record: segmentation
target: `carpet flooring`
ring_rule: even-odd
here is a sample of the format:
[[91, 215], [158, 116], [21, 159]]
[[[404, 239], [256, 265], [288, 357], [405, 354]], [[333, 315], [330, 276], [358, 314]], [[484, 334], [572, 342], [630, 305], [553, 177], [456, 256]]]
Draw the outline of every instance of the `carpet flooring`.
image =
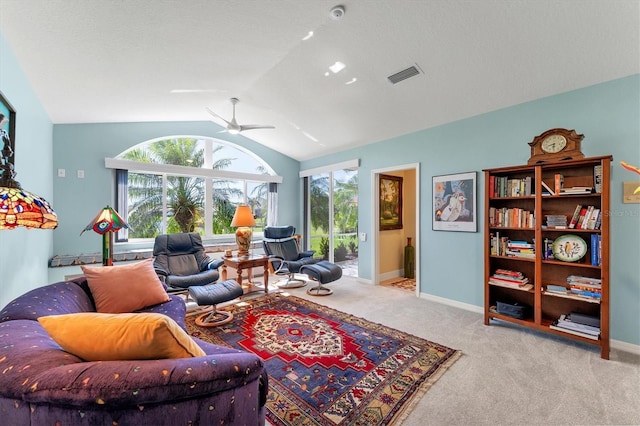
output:
[[213, 343], [226, 345], [258, 354], [266, 363], [270, 378], [270, 388], [267, 403], [267, 419], [273, 426], [304, 425], [384, 425], [400, 423], [417, 401], [460, 356], [461, 352], [401, 331], [284, 293], [274, 293], [227, 307], [234, 311], [234, 320], [229, 324], [215, 328], [204, 328], [196, 326], [192, 315], [187, 317], [187, 329], [191, 335]]

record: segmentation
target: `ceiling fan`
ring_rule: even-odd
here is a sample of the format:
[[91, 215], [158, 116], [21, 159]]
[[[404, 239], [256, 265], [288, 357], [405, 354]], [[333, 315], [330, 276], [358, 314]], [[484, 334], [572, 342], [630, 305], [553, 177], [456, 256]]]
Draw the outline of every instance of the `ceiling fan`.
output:
[[234, 97], [230, 99], [233, 106], [233, 116], [230, 122], [208, 108], [206, 108], [209, 113], [213, 116], [223, 121], [227, 124], [226, 129], [221, 132], [227, 132], [231, 134], [238, 134], [242, 132], [247, 130], [264, 129], [275, 129], [275, 126], [265, 125], [259, 125], [253, 124], [245, 125], [241, 125], [237, 123], [235, 115], [235, 107], [239, 100], [239, 99]]

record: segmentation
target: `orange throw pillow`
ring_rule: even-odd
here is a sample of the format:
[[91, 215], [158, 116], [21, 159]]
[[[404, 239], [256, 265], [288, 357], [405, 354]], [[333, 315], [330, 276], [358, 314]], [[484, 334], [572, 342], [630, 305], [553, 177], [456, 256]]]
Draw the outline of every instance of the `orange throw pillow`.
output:
[[140, 262], [117, 266], [93, 267], [81, 266], [82, 270], [87, 279], [88, 285], [94, 299], [97, 312], [102, 313], [122, 313], [133, 312], [154, 305], [166, 302], [170, 300], [153, 267], [152, 258]]
[[184, 330], [172, 319], [164, 314], [154, 313], [105, 314], [95, 313], [77, 313], [75, 314], [54, 315], [37, 318], [39, 322], [56, 342], [66, 351], [88, 361], [127, 360], [176, 358], [186, 358], [207, 355]]

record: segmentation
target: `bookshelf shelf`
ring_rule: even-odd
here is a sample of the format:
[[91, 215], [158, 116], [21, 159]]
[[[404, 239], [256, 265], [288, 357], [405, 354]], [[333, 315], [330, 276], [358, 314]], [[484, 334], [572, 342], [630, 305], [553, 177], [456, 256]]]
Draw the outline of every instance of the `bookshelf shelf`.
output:
[[[497, 168], [484, 170], [485, 197], [484, 234], [485, 241], [484, 272], [485, 292], [484, 323], [489, 326], [492, 320], [505, 321], [598, 346], [602, 358], [608, 359], [610, 348], [609, 325], [609, 215], [598, 213], [608, 211], [610, 202], [610, 174], [612, 155], [557, 162]], [[567, 329], [573, 313], [576, 318], [587, 317], [597, 320], [600, 333], [598, 337], [580, 335]], [[497, 270], [520, 274], [533, 287], [527, 289], [494, 283]], [[523, 319], [514, 318], [496, 310], [498, 302], [528, 306], [532, 317]], [[520, 223], [520, 219], [502, 222], [496, 211], [504, 216], [521, 211], [533, 216], [533, 227], [511, 226]], [[543, 182], [554, 191], [566, 188], [593, 188], [591, 193], [547, 195]], [[570, 247], [566, 241], [581, 241], [582, 245], [578, 255], [570, 258]], [[504, 253], [527, 253], [528, 257], [508, 255]], [[576, 219], [582, 225], [572, 224], [572, 219]], [[562, 287], [567, 288], [567, 294], [562, 294]], [[567, 227], [559, 226], [564, 224], [565, 216]], [[503, 222], [510, 226], [500, 226]]]
[[[593, 265], [584, 263], [575, 262], [571, 262], [569, 266], [573, 267], [582, 268], [597, 269], [601, 269], [601, 266], [597, 265]], [[567, 262], [560, 261], [554, 260], [542, 260], [543, 265], [544, 264], [549, 264], [563, 266], [567, 266]]]
[[564, 295], [562, 294], [547, 292], [543, 292], [543, 295], [551, 297], [555, 297], [571, 299], [584, 302], [587, 303], [591, 303], [600, 304], [600, 300], [595, 298], [591, 298], [576, 296], [569, 294]]

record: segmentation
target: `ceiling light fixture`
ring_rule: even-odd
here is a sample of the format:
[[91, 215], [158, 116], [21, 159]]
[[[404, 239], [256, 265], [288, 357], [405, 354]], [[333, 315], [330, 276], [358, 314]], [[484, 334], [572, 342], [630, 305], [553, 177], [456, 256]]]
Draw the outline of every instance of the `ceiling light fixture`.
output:
[[346, 66], [345, 64], [339, 61], [336, 61], [333, 65], [329, 66], [330, 71], [331, 71], [335, 74], [336, 74], [344, 69]]

